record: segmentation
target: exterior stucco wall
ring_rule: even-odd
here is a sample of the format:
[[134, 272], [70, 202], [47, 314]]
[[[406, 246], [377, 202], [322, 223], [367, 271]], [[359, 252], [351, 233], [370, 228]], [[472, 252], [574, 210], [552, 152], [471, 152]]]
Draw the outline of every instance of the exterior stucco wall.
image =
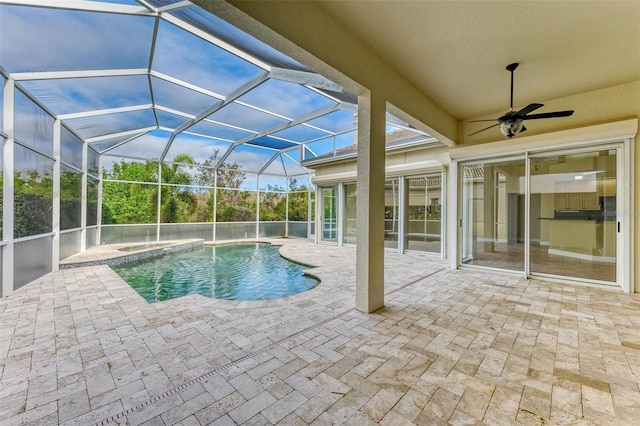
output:
[[[541, 120], [532, 125], [526, 136], [543, 135], [563, 130], [574, 128], [578, 129], [600, 124], [611, 123], [629, 118], [640, 118], [640, 81], [587, 93], [545, 102], [545, 109], [552, 110], [573, 108], [576, 112], [571, 120], [572, 126], [567, 127], [562, 119], [556, 120]], [[427, 161], [438, 162], [444, 152], [449, 151], [448, 147], [437, 149], [424, 149], [388, 154], [386, 164], [387, 176], [394, 176], [393, 169], [400, 164], [404, 170], [411, 169], [411, 164], [417, 165], [415, 169], [420, 170], [419, 166]], [[634, 208], [624, 214], [631, 215], [634, 223], [634, 235], [633, 242], [635, 259], [640, 250], [640, 135], [636, 134], [633, 154], [635, 171], [632, 182], [632, 188], [634, 196]], [[332, 164], [317, 168], [317, 176], [325, 180], [334, 179], [338, 180], [351, 173], [355, 173], [355, 159], [339, 164]], [[635, 282], [633, 288], [635, 292], [640, 292], [640, 262], [636, 261], [634, 265]], [[490, 136], [484, 136], [480, 142], [466, 145], [481, 145], [505, 140], [496, 138], [495, 133], [488, 132]], [[513, 145], [518, 143], [517, 137], [512, 140]]]
[[[473, 127], [468, 121], [460, 122], [419, 90], [397, 70], [371, 50], [321, 8], [312, 2], [233, 0], [226, 2], [215, 0], [195, 0], [194, 2], [224, 18], [235, 25], [305, 64], [357, 94], [373, 91], [382, 96], [388, 103], [393, 114], [451, 146], [457, 144], [468, 145], [481, 144], [503, 139], [498, 131], [488, 131], [472, 137], [464, 136], [480, 127]], [[537, 99], [527, 100], [544, 103], [544, 108], [540, 112], [570, 109], [576, 110], [572, 117], [560, 119], [538, 120], [530, 126], [527, 135], [533, 135], [578, 128], [630, 118], [640, 117], [640, 80], [603, 89], [555, 99]], [[634, 217], [634, 243], [636, 258], [640, 248], [640, 172], [634, 172], [635, 207], [631, 213]], [[640, 164], [640, 136], [636, 135], [634, 157], [636, 165]], [[634, 267], [636, 279], [635, 291], [640, 293], [640, 261]], [[506, 112], [497, 110], [494, 114], [472, 119], [496, 118]], [[348, 175], [353, 165], [344, 164], [340, 173]], [[331, 169], [318, 172], [317, 177], [327, 177]], [[388, 165], [396, 160], [388, 157]]]

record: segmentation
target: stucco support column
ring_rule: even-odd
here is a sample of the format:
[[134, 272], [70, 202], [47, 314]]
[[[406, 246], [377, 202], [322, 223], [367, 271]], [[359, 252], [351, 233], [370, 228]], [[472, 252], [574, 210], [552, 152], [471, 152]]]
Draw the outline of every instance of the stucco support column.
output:
[[385, 124], [386, 102], [380, 94], [375, 92], [358, 97], [358, 131], [357, 194], [356, 267], [356, 307], [359, 311], [370, 313], [384, 306], [384, 256], [385, 154]]

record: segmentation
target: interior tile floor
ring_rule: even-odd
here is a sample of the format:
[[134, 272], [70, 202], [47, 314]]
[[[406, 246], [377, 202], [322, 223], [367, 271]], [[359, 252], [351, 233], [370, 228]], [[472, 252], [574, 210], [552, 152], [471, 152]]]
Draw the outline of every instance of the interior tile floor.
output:
[[[612, 282], [616, 282], [616, 263], [593, 260], [587, 260], [554, 254], [549, 254], [549, 246], [530, 244], [531, 268], [532, 273], [547, 274], [584, 279]], [[473, 241], [473, 259], [464, 263], [468, 264], [523, 271], [524, 267], [525, 246], [521, 243], [487, 243], [479, 241]]]
[[318, 266], [308, 270], [323, 280], [318, 287], [302, 294], [274, 301], [236, 302], [190, 296], [149, 305], [106, 265], [56, 271], [0, 300], [0, 424], [5, 425], [116, 425], [202, 425], [337, 424], [360, 425], [516, 424], [637, 425], [640, 419], [640, 294], [627, 294], [614, 289], [546, 282], [468, 269], [452, 270], [440, 259], [426, 255], [385, 253], [385, 307], [370, 315], [355, 310], [355, 248], [311, 244], [300, 239], [278, 239], [283, 256]]

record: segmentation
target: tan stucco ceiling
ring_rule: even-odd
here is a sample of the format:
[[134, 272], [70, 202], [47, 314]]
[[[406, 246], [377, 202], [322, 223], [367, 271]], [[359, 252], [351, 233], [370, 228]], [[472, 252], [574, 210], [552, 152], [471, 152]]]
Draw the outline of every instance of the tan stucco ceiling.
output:
[[521, 64], [516, 72], [514, 103], [517, 107], [640, 80], [640, 1], [461, 1], [328, 1], [320, 0], [319, 4], [348, 30], [394, 67], [435, 102], [455, 117], [462, 120], [508, 110], [509, 100], [509, 73], [503, 68], [513, 61]]

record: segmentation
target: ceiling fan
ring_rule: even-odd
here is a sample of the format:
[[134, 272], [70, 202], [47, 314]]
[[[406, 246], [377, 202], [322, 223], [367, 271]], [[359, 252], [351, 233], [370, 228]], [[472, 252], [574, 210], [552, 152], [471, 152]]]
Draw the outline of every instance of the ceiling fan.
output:
[[500, 117], [496, 119], [480, 120], [473, 120], [470, 122], [478, 122], [499, 121], [497, 123], [467, 135], [471, 136], [497, 126], [500, 126], [500, 131], [510, 139], [517, 134], [526, 131], [524, 124], [524, 120], [540, 119], [547, 118], [564, 117], [571, 116], [574, 111], [570, 110], [533, 114], [530, 113], [542, 107], [544, 104], [536, 103], [532, 103], [518, 111], [513, 111], [513, 102], [514, 72], [519, 64], [514, 62], [505, 67], [511, 74], [510, 110]]

